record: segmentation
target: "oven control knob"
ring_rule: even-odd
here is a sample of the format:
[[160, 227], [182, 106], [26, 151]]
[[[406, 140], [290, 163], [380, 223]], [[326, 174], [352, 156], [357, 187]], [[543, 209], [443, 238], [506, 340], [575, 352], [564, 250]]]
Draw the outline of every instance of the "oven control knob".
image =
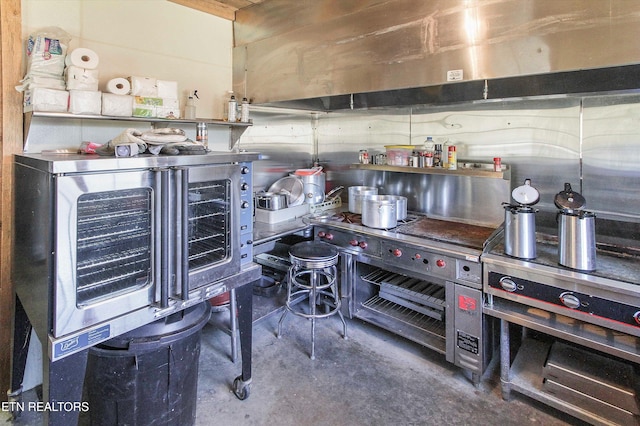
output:
[[420, 259], [422, 258], [421, 254], [417, 253], [414, 255], [415, 260], [416, 259]]
[[326, 232], [328, 233], [325, 233], [324, 237], [325, 239], [331, 241], [329, 240], [333, 240], [334, 236], [330, 233]]
[[359, 242], [358, 241], [354, 239], [355, 240], [350, 240], [349, 243], [350, 245], [355, 247], [359, 245]]
[[509, 277], [502, 277], [499, 281], [499, 283], [504, 290], [510, 292], [512, 292], [516, 291], [517, 287], [516, 283]]
[[249, 174], [250, 172], [250, 171], [249, 167], [245, 166], [243, 166], [240, 171], [241, 174]]
[[318, 235], [319, 238], [324, 238], [326, 234], [324, 231], [319, 231], [317, 235]]
[[581, 305], [580, 301], [577, 296], [570, 292], [563, 292], [560, 296], [560, 300], [565, 306], [570, 308], [575, 309], [579, 308]]
[[440, 268], [444, 268], [446, 266], [446, 262], [442, 259], [438, 259], [437, 261], [436, 259], [436, 266]]
[[249, 184], [245, 182], [243, 182], [240, 187], [241, 190], [244, 191], [248, 190], [249, 188]]
[[243, 209], [249, 208], [250, 207], [250, 203], [247, 201], [242, 201], [240, 207]]
[[368, 246], [367, 242], [363, 241], [359, 242], [358, 246], [362, 249], [366, 249]]
[[633, 315], [634, 319], [639, 326], [640, 324], [640, 311], [638, 311]]
[[402, 256], [402, 252], [401, 250], [396, 248], [397, 249], [392, 250], [392, 252], [393, 256], [397, 257], [401, 257]]

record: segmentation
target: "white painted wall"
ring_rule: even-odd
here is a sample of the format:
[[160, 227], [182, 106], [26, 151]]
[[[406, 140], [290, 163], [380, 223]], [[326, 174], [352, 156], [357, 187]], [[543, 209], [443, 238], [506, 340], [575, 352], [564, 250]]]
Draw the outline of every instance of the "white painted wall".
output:
[[32, 32], [45, 27], [58, 26], [71, 35], [70, 49], [78, 47], [90, 48], [99, 55], [100, 87], [102, 91], [107, 81], [114, 77], [141, 76], [178, 81], [182, 109], [188, 92], [197, 88], [200, 99], [197, 104], [197, 116], [204, 118], [222, 118], [223, 104], [232, 85], [232, 22], [163, 0], [22, 0], [22, 23], [24, 40]]

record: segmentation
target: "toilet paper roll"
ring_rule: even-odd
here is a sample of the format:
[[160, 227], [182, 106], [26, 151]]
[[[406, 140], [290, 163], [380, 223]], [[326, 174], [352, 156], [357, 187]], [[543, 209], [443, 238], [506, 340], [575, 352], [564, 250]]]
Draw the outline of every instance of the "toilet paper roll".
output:
[[113, 94], [122, 95], [126, 95], [130, 93], [131, 88], [129, 80], [125, 78], [115, 78], [107, 81], [106, 91]]
[[86, 69], [97, 69], [99, 62], [99, 57], [96, 52], [90, 49], [86, 48], [76, 48], [68, 54], [65, 59], [65, 63], [68, 67], [72, 65], [78, 67]]

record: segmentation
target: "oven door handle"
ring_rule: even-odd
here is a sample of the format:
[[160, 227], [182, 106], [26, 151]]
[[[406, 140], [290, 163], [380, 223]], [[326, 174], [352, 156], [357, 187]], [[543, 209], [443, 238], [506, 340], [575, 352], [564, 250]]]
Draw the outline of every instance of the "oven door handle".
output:
[[169, 170], [159, 168], [156, 172], [160, 182], [160, 202], [156, 204], [156, 217], [160, 218], [157, 222], [160, 228], [156, 234], [160, 236], [160, 254], [159, 258], [160, 280], [160, 308], [167, 308], [169, 305], [169, 285], [170, 281], [169, 258], [169, 243], [170, 239], [169, 228], [169, 201], [170, 197], [169, 180]]
[[183, 301], [187, 301], [189, 298], [189, 172], [188, 168], [179, 168], [181, 176], [181, 224], [181, 251], [180, 249], [181, 275], [180, 279], [181, 287], [181, 297]]

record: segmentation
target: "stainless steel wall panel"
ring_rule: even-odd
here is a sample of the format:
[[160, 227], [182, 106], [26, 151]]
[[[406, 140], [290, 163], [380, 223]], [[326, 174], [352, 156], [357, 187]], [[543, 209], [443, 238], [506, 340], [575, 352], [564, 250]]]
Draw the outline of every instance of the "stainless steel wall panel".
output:
[[[242, 92], [245, 88], [255, 104], [280, 101], [434, 86], [448, 83], [447, 71], [462, 70], [462, 81], [479, 80], [636, 64], [640, 55], [640, 45], [634, 42], [640, 35], [640, 3], [626, 0], [548, 1], [494, 0], [484, 1], [465, 1], [461, 0], [418, 2], [412, 0], [360, 1], [347, 7], [334, 0], [313, 1], [281, 0], [239, 11], [235, 26], [236, 44], [234, 51], [234, 89]], [[482, 99], [482, 92], [478, 91], [476, 99]]]
[[[541, 194], [537, 224], [554, 232], [556, 207], [552, 200], [568, 181], [586, 197], [588, 209], [594, 211], [598, 218], [640, 222], [640, 200], [636, 188], [640, 187], [640, 94], [616, 94], [582, 98], [556, 97], [504, 102], [493, 102], [433, 108], [423, 107], [337, 111], [322, 115], [314, 121], [309, 113], [297, 116], [279, 115], [273, 123], [267, 116], [257, 118], [253, 127], [246, 132], [241, 141], [242, 147], [266, 152], [273, 163], [259, 166], [270, 173], [270, 182], [299, 167], [306, 167], [317, 157], [327, 172], [327, 184], [329, 188], [339, 185], [374, 185], [389, 193], [399, 193], [408, 197], [409, 208], [436, 215], [458, 215], [465, 219], [489, 220], [502, 210], [499, 204], [509, 201], [511, 190], [529, 178]], [[410, 144], [420, 147], [428, 135], [438, 142], [451, 141], [460, 148], [460, 161], [491, 161], [496, 155], [511, 167], [511, 186], [506, 193], [501, 188], [494, 192], [474, 188], [471, 194], [463, 184], [448, 191], [445, 182], [434, 176], [354, 170], [349, 165], [358, 161], [358, 149], [368, 149], [370, 154], [383, 153], [388, 144]], [[464, 205], [458, 212], [441, 197], [444, 193], [455, 198]]]
[[283, 114], [279, 112], [267, 113], [254, 112], [252, 114], [253, 125], [246, 130], [239, 142], [239, 148], [247, 151], [260, 152], [260, 160], [253, 163], [254, 168], [253, 183], [254, 191], [267, 190], [276, 180], [287, 175], [295, 169], [309, 167], [316, 155], [316, 137], [311, 114]]
[[616, 217], [625, 220], [637, 220], [640, 215], [640, 198], [638, 190], [640, 186], [640, 134], [639, 130], [640, 110], [640, 94], [624, 96], [607, 96], [585, 99], [583, 115], [584, 136], [582, 146], [582, 194], [586, 198], [588, 210], [596, 209], [599, 217]]

